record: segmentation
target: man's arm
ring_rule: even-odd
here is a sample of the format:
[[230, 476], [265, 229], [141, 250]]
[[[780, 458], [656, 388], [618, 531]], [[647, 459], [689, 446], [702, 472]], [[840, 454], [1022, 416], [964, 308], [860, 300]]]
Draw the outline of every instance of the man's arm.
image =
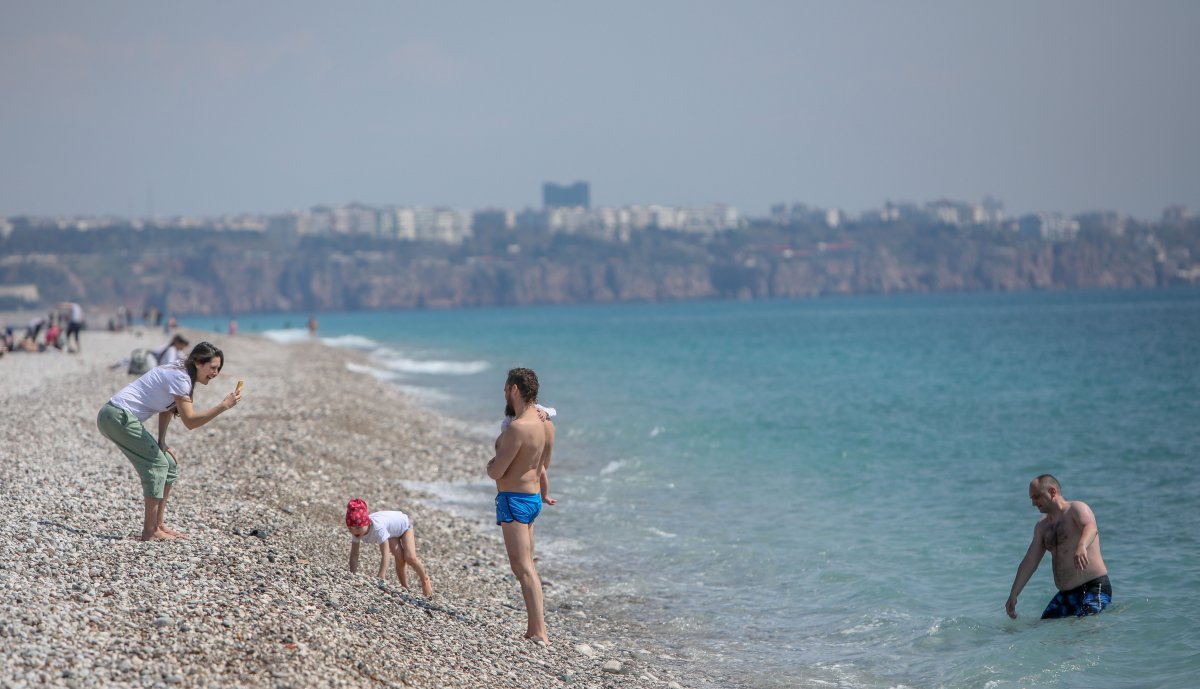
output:
[[203, 412], [195, 411], [191, 399], [187, 397], [176, 396], [176, 407], [182, 422], [188, 430], [193, 430], [202, 426], [237, 404], [240, 399], [240, 393], [235, 391], [229, 394], [217, 405]]
[[505, 473], [517, 455], [522, 443], [518, 437], [519, 429], [515, 422], [501, 434], [497, 441], [496, 454], [487, 466], [487, 475], [494, 480], [499, 480]]
[[549, 505], [555, 505], [557, 500], [549, 496], [549, 489], [548, 468], [551, 462], [555, 433], [555, 428], [553, 423], [547, 419], [544, 422], [545, 434], [545, 442], [540, 465], [539, 479], [540, 491], [543, 502]]
[[1041, 521], [1034, 529], [1034, 536], [1025, 556], [1019, 566], [1005, 607], [1007, 613], [1012, 620], [1017, 618], [1016, 608], [1017, 598], [1038, 567], [1044, 555], [1045, 551], [1040, 531]]
[[349, 568], [351, 573], [356, 573], [358, 568], [359, 550], [359, 542], [353, 542], [351, 549], [349, 563]]
[[1077, 525], [1080, 529], [1080, 535], [1074, 558], [1074, 562], [1077, 569], [1082, 570], [1086, 569], [1089, 563], [1087, 552], [1089, 547], [1098, 535], [1098, 528], [1094, 515], [1089, 506], [1082, 502], [1076, 501], [1074, 505], [1074, 518]]

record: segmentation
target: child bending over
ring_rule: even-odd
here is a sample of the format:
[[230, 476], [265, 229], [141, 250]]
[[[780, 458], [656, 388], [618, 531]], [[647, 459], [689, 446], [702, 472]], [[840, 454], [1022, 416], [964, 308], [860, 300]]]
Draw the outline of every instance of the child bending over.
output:
[[410, 518], [401, 511], [382, 511], [368, 514], [367, 504], [359, 497], [348, 502], [346, 517], [347, 528], [352, 535], [352, 544], [349, 562], [349, 570], [355, 574], [358, 568], [359, 544], [363, 542], [379, 545], [381, 556], [377, 579], [382, 580], [386, 578], [389, 550], [395, 561], [395, 569], [401, 586], [408, 588], [407, 566], [411, 566], [421, 583], [422, 591], [426, 597], [431, 597], [433, 593], [431, 582], [422, 562], [416, 554], [415, 537]]

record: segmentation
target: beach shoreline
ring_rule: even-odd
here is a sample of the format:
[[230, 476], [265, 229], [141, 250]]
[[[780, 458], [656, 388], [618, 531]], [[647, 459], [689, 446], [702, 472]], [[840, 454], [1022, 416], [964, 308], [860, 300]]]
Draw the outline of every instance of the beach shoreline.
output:
[[[9, 411], [0, 430], [5, 448], [0, 474], [5, 493], [0, 587], [0, 636], [5, 646], [2, 686], [405, 686], [446, 687], [511, 686], [713, 686], [703, 673], [621, 637], [617, 627], [586, 608], [584, 590], [553, 562], [541, 561], [552, 644], [546, 648], [521, 640], [525, 613], [498, 537], [490, 537], [472, 520], [435, 509], [404, 482], [478, 482], [489, 449], [386, 383], [347, 369], [347, 363], [366, 364], [366, 354], [312, 343], [279, 344], [254, 336], [227, 337], [186, 330], [193, 343], [209, 338], [226, 352], [226, 369], [210, 387], [196, 386], [196, 406], [207, 409], [240, 379], [246, 380], [243, 403], [194, 433], [173, 422], [169, 436], [180, 457], [180, 480], [171, 497], [167, 522], [191, 535], [186, 541], [145, 544], [136, 541], [141, 509], [138, 485], [128, 461], [95, 428], [96, 411], [133, 376], [109, 366], [136, 347], [156, 347], [167, 337], [148, 327], [143, 334], [84, 331], [82, 355], [15, 353], [0, 359], [0, 401]], [[412, 516], [419, 549], [437, 591], [431, 601], [401, 589], [392, 572], [384, 588], [374, 581], [377, 552], [368, 552], [357, 576], [347, 571], [349, 537], [341, 523], [346, 500], [364, 497], [373, 509], [402, 509]]]

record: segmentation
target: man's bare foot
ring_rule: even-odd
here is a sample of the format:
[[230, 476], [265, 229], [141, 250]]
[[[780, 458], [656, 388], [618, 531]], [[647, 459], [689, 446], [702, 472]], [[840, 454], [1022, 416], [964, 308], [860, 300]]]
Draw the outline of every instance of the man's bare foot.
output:
[[422, 590], [425, 597], [430, 598], [433, 596], [433, 588], [430, 581], [427, 579], [421, 582]]
[[175, 538], [161, 531], [157, 530], [148, 535], [144, 533], [139, 536], [138, 540], [143, 542], [169, 540], [173, 540]]
[[157, 530], [165, 533], [169, 535], [173, 538], [180, 539], [186, 539], [190, 537], [183, 533], [170, 528], [162, 524], [157, 526]]
[[548, 637], [544, 635], [540, 636], [527, 632], [524, 638], [529, 641], [542, 645], [549, 645]]

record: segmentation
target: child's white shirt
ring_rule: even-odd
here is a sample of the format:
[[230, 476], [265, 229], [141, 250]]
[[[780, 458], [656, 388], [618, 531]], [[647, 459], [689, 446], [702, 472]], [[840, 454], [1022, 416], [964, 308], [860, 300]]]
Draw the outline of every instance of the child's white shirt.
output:
[[380, 511], [369, 515], [371, 523], [368, 532], [361, 537], [352, 536], [352, 543], [364, 542], [377, 545], [382, 544], [391, 538], [401, 536], [411, 528], [411, 521], [405, 513], [398, 511]]

